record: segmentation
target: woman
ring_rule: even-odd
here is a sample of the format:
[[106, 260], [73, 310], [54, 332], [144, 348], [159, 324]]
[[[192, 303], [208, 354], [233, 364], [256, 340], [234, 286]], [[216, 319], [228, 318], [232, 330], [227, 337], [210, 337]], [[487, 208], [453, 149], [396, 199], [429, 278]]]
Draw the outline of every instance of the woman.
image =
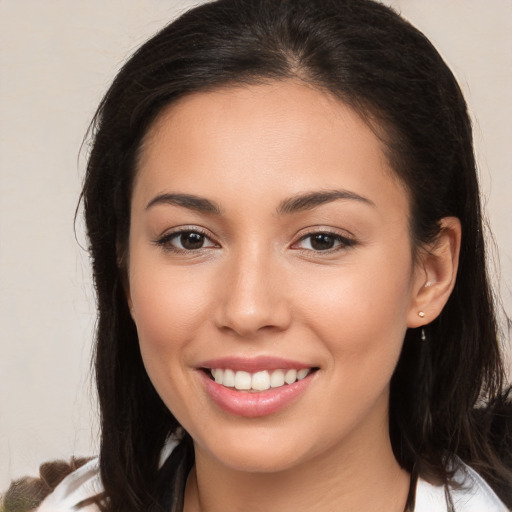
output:
[[[69, 475], [43, 503], [39, 510], [207, 510], [271, 509], [429, 511], [505, 510], [510, 503], [511, 472], [492, 445], [496, 429], [492, 411], [503, 406], [504, 381], [491, 296], [486, 278], [482, 226], [470, 128], [465, 102], [452, 74], [424, 36], [389, 9], [370, 0], [219, 0], [188, 12], [149, 41], [126, 63], [99, 107], [83, 196], [99, 309], [96, 366], [102, 425], [101, 455]], [[485, 399], [488, 409], [475, 407]]]

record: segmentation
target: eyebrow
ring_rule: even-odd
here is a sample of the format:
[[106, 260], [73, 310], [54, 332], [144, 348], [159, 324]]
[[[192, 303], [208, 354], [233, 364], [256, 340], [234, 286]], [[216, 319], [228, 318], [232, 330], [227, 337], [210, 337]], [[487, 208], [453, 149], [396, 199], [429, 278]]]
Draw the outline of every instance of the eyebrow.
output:
[[354, 200], [375, 207], [375, 203], [369, 199], [352, 192], [345, 190], [327, 190], [329, 191], [308, 192], [310, 193], [301, 194], [285, 200], [278, 206], [277, 213], [280, 215], [303, 211], [312, 209], [318, 206], [338, 200]]
[[[336, 200], [354, 200], [375, 207], [375, 203], [368, 199], [355, 193], [344, 190], [330, 190], [328, 191], [317, 191], [296, 195], [281, 202], [277, 209], [277, 214], [282, 215], [309, 210], [321, 205], [332, 202]], [[161, 204], [173, 205], [182, 207], [203, 213], [208, 213], [217, 215], [221, 215], [221, 209], [217, 203], [206, 198], [190, 194], [176, 193], [164, 193], [157, 196], [150, 201], [146, 206], [146, 210], [156, 205]]]
[[164, 204], [180, 206], [189, 209], [204, 213], [209, 213], [217, 215], [221, 215], [221, 208], [214, 202], [205, 198], [189, 194], [175, 193], [165, 193], [157, 196], [150, 201], [146, 206], [146, 210], [158, 204]]

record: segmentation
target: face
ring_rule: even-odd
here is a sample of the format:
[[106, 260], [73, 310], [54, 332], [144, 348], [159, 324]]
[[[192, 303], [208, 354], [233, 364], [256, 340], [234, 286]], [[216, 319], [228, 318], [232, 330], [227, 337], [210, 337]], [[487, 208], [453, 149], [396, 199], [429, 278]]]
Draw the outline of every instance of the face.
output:
[[198, 454], [235, 469], [254, 471], [275, 471], [306, 463], [314, 458], [362, 448], [375, 439], [386, 439], [389, 384], [414, 307], [413, 298], [420, 273], [414, 268], [409, 230], [409, 206], [407, 192], [389, 167], [379, 140], [357, 114], [338, 100], [314, 88], [290, 81], [192, 94], [169, 107], [155, 122], [144, 141], [132, 201], [128, 272], [129, 284], [128, 299], [137, 328], [144, 365], [159, 395], [194, 440]]

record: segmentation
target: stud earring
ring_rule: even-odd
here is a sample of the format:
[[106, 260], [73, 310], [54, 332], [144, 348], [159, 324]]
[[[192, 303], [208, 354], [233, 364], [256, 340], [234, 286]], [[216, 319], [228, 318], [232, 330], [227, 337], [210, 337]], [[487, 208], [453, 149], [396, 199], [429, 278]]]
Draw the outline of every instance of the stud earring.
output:
[[418, 311], [418, 316], [422, 318], [426, 317], [425, 316], [425, 313], [422, 311]]

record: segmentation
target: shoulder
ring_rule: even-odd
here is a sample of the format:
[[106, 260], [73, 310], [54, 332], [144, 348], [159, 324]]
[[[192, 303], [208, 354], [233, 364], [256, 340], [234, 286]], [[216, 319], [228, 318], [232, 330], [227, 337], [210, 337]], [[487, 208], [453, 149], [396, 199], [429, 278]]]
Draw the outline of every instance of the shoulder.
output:
[[[41, 504], [37, 509], [37, 512], [70, 512], [77, 509], [80, 504], [103, 492], [103, 488], [100, 476], [98, 459], [94, 458], [86, 464], [67, 476]], [[99, 509], [94, 505], [89, 505], [81, 508], [81, 512], [97, 512]]]
[[[96, 496], [103, 493], [104, 489], [101, 479], [98, 458], [94, 458], [87, 463], [64, 478], [55, 488], [52, 493], [48, 495], [35, 512], [71, 512], [79, 509], [82, 512], [99, 512], [99, 508], [94, 504], [88, 504], [89, 501]], [[160, 467], [165, 462], [179, 443], [180, 438], [176, 436], [171, 436], [166, 443], [161, 452], [160, 461]]]
[[[93, 497], [104, 492], [100, 476], [98, 459], [93, 459], [86, 464], [66, 477], [44, 501], [38, 508], [36, 512], [71, 512]], [[454, 512], [507, 512], [508, 510], [484, 480], [472, 469], [461, 461], [459, 461], [459, 467], [454, 478], [460, 487], [450, 489], [449, 493], [454, 506]], [[419, 477], [416, 489], [416, 501], [414, 512], [448, 512], [445, 486], [432, 485]], [[167, 444], [162, 453], [161, 461], [165, 460], [175, 447], [177, 442], [172, 442]], [[87, 505], [80, 508], [80, 512], [97, 512], [100, 510], [94, 505]]]
[[507, 508], [501, 501], [481, 476], [477, 474], [474, 470], [459, 460], [459, 467], [455, 474], [454, 479], [459, 485], [457, 488], [451, 488], [447, 491], [444, 486], [434, 486], [419, 477], [416, 490], [416, 501], [415, 512], [448, 512], [447, 501], [447, 493], [450, 496], [455, 512], [508, 512]]

